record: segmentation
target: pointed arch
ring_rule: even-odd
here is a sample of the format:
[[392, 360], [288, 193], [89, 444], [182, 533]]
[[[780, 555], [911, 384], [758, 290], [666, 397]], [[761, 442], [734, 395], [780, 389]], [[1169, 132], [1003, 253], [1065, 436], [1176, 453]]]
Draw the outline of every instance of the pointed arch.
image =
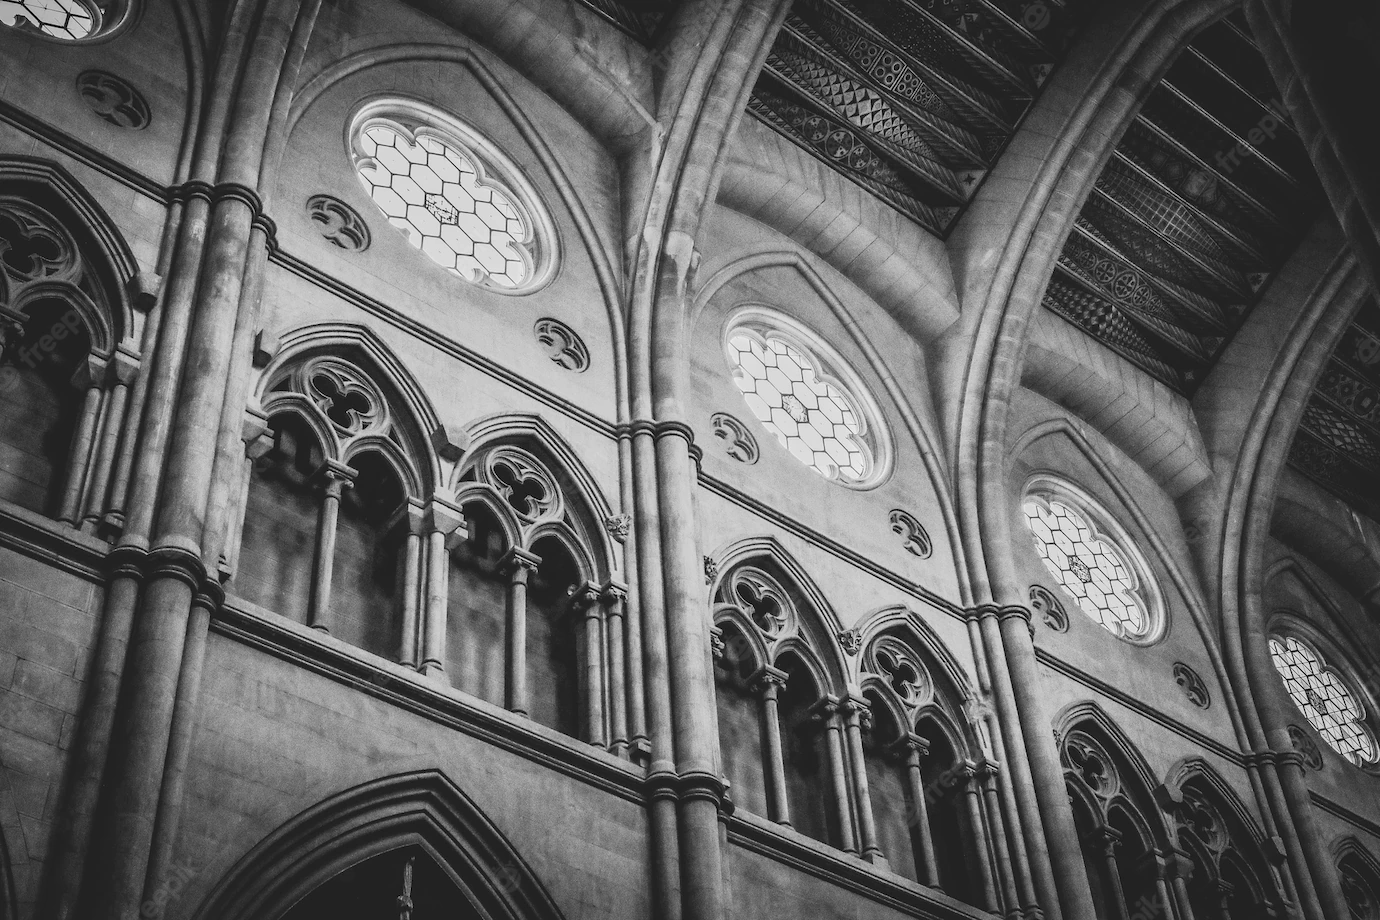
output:
[[374, 855], [409, 845], [419, 846], [432, 857], [458, 887], [492, 920], [563, 920], [562, 914], [529, 865], [482, 811], [444, 772], [429, 769], [383, 777], [357, 785], [323, 800], [294, 816], [258, 843], [225, 874], [192, 915], [197, 920], [268, 920], [276, 917], [337, 873]]
[[[1082, 732], [1102, 744], [1114, 760], [1122, 777], [1121, 788], [1111, 802], [1108, 809], [1119, 806], [1117, 798], [1129, 800], [1130, 810], [1120, 805], [1131, 821], [1147, 834], [1147, 840], [1162, 848], [1171, 841], [1170, 829], [1154, 798], [1154, 790], [1158, 784], [1156, 775], [1132, 739], [1098, 703], [1088, 700], [1067, 705], [1052, 719], [1061, 752], [1065, 741], [1072, 732]], [[1082, 783], [1074, 783], [1073, 787], [1081, 787]]]
[[[281, 336], [278, 351], [273, 360], [259, 372], [252, 385], [255, 407], [268, 402], [267, 388], [277, 382], [287, 368], [312, 355], [347, 356], [352, 352], [365, 359], [367, 366], [361, 369], [398, 398], [403, 415], [403, 427], [410, 430], [408, 455], [417, 468], [413, 472], [414, 486], [425, 498], [444, 482], [441, 459], [432, 445], [444, 427], [431, 402], [415, 379], [386, 343], [372, 330], [362, 325], [337, 323], [319, 323], [296, 328]], [[390, 459], [398, 459], [395, 451], [389, 450]]]
[[864, 334], [848, 306], [833, 290], [809, 260], [796, 251], [785, 250], [752, 254], [729, 263], [708, 279], [694, 294], [687, 322], [693, 326], [704, 309], [719, 290], [739, 276], [769, 268], [791, 268], [800, 275], [844, 328], [867, 361], [868, 368], [881, 385], [919, 452], [943, 519], [949, 548], [954, 557], [955, 572], [966, 603], [969, 589], [952, 495], [941, 461], [946, 455], [933, 418], [917, 410], [907, 398], [880, 352]]
[[128, 285], [139, 273], [139, 267], [130, 247], [103, 207], [62, 165], [40, 158], [20, 156], [0, 156], [0, 178], [6, 189], [7, 196], [30, 201], [50, 212], [72, 236], [76, 245], [90, 265], [110, 313], [111, 321], [108, 349], [112, 350], [123, 341], [138, 351], [134, 338], [134, 303]]
[[[908, 633], [916, 650], [931, 663], [938, 666], [940, 672], [951, 685], [951, 690], [959, 696], [956, 702], [966, 706], [977, 699], [977, 693], [967, 671], [929, 623], [913, 609], [903, 604], [883, 606], [864, 614], [853, 627], [860, 635], [860, 647], [865, 648], [878, 636], [895, 630]], [[857, 669], [861, 666], [862, 656], [853, 659], [850, 677], [856, 679]]]
[[838, 691], [846, 685], [847, 666], [843, 658], [836, 638], [842, 630], [842, 625], [836, 612], [816, 583], [779, 541], [769, 535], [743, 539], [719, 547], [711, 556], [719, 573], [709, 585], [708, 592], [711, 598], [718, 593], [725, 577], [740, 565], [763, 559], [789, 582], [782, 587], [799, 592], [804, 602], [798, 612], [813, 655], [804, 660], [822, 671], [820, 689]]
[[1262, 859], [1266, 844], [1266, 838], [1259, 824], [1234, 790], [1214, 767], [1200, 756], [1191, 756], [1177, 761], [1166, 773], [1164, 784], [1172, 799], [1179, 800], [1185, 787], [1195, 784], [1212, 795], [1216, 804], [1223, 808], [1227, 817], [1248, 835], [1250, 845]]
[[[478, 460], [493, 448], [509, 444], [530, 450], [540, 460], [551, 467], [566, 500], [575, 512], [572, 516], [580, 545], [579, 554], [589, 567], [591, 578], [607, 579], [618, 569], [621, 552], [604, 527], [604, 522], [613, 515], [613, 508], [592, 473], [566, 439], [541, 415], [534, 413], [498, 413], [472, 420], [465, 428], [466, 454], [455, 468], [451, 487], [458, 495], [472, 485], [464, 478]], [[520, 531], [521, 526], [511, 514], [507, 516]]]
[[465, 68], [497, 103], [534, 154], [573, 222], [596, 274], [611, 335], [618, 422], [629, 419], [628, 371], [626, 363], [627, 330], [622, 307], [623, 292], [621, 258], [612, 244], [602, 239], [583, 197], [540, 128], [508, 90], [503, 79], [495, 73], [492, 64], [470, 49], [428, 43], [404, 43], [360, 50], [327, 66], [298, 89], [286, 119], [282, 149], [271, 154], [281, 158], [289, 140], [309, 108], [333, 86], [350, 76], [372, 68], [404, 62], [410, 65], [428, 61], [451, 63]]

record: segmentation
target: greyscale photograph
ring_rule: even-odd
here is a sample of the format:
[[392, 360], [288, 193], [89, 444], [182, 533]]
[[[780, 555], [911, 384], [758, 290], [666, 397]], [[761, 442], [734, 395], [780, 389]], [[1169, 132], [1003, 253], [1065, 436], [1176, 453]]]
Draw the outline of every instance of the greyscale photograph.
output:
[[1380, 920], [1380, 0], [0, 0], [0, 920]]

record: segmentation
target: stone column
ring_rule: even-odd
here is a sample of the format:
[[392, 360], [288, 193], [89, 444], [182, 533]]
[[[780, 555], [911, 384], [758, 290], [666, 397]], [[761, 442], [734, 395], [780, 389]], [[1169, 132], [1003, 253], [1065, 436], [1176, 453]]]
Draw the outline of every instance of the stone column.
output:
[[403, 505], [393, 526], [405, 528], [398, 581], [401, 586], [402, 617], [398, 655], [399, 664], [418, 670], [420, 655], [419, 638], [422, 627], [422, 613], [424, 602], [422, 585], [424, 568], [422, 550], [424, 509], [410, 500]]
[[958, 767], [963, 784], [962, 792], [966, 821], [969, 826], [973, 847], [974, 868], [977, 875], [984, 909], [995, 912], [999, 909], [990, 856], [991, 844], [982, 811], [982, 792], [977, 780], [978, 768], [975, 763], [965, 762]]
[[356, 474], [353, 469], [338, 461], [328, 460], [315, 473], [324, 491], [319, 512], [308, 624], [314, 629], [329, 633], [331, 627], [330, 604], [340, 500], [344, 489], [353, 483]]
[[870, 725], [871, 715], [869, 706], [865, 698], [851, 694], [843, 701], [842, 708], [845, 715], [845, 731], [847, 736], [849, 761], [852, 767], [852, 778], [855, 791], [861, 854], [868, 862], [886, 867], [887, 861], [878, 843], [876, 827], [871, 798], [862, 739], [864, 725]]
[[608, 672], [608, 687], [610, 734], [610, 751], [618, 756], [627, 756], [629, 749], [625, 643], [628, 639], [625, 612], [628, 588], [620, 583], [611, 580], [602, 589], [600, 600], [604, 607], [607, 626], [606, 636]]
[[1166, 873], [1178, 912], [1180, 920], [1212, 920], [1212, 918], [1195, 918], [1186, 882], [1192, 877], [1194, 865], [1191, 859], [1180, 850], [1171, 850], [1167, 858]]
[[[1170, 861], [1166, 854], [1159, 850], [1152, 850], [1142, 858], [1136, 868], [1139, 876], [1152, 880], [1161, 915], [1168, 920], [1175, 920], [1176, 914], [1173, 898], [1170, 893], [1169, 882], [1169, 869]], [[1132, 905], [1132, 913], [1139, 912], [1138, 907]]]
[[840, 699], [827, 694], [813, 707], [812, 714], [823, 724], [829, 767], [832, 804], [839, 830], [838, 848], [850, 853], [857, 853], [849, 798], [847, 774], [841, 737]]
[[450, 561], [448, 544], [450, 536], [464, 524], [463, 512], [458, 507], [439, 497], [434, 496], [426, 506], [423, 523], [423, 547], [426, 576], [425, 582], [423, 646], [420, 667], [422, 673], [438, 682], [446, 683], [445, 663], [447, 647], [447, 614]]
[[1004, 824], [1000, 788], [1000, 765], [996, 760], [984, 759], [977, 767], [977, 781], [980, 785], [986, 807], [985, 813], [988, 823], [1002, 901], [1007, 907], [1008, 913], [1019, 910], [1020, 901]]
[[929, 745], [925, 739], [912, 733], [906, 733], [897, 745], [905, 759], [909, 791], [913, 810], [911, 817], [912, 835], [916, 851], [918, 875], [921, 883], [930, 887], [940, 888], [940, 883], [934, 844], [929, 823], [929, 793], [923, 780], [921, 762], [928, 753]]
[[761, 740], [763, 751], [764, 778], [766, 782], [769, 816], [772, 820], [790, 827], [789, 801], [786, 793], [783, 756], [778, 709], [778, 698], [780, 690], [784, 687], [787, 676], [785, 672], [770, 665], [765, 665], [750, 679], [750, 684], [760, 697]]
[[107, 382], [109, 394], [98, 445], [91, 464], [84, 514], [80, 525], [85, 532], [95, 532], [105, 509], [108, 489], [115, 462], [119, 438], [124, 425], [130, 386], [137, 377], [139, 369], [139, 359], [123, 351], [116, 351], [107, 367]]
[[528, 712], [528, 702], [526, 664], [526, 625], [527, 587], [530, 575], [540, 565], [541, 557], [515, 546], [506, 555], [499, 568], [509, 576], [509, 588], [507, 597], [505, 707], [511, 711], [526, 716]]
[[1036, 888], [1049, 915], [1072, 920], [1093, 920], [1095, 912], [1063, 775], [1051, 732], [1032, 641], [1029, 609], [1019, 606], [996, 607], [990, 604], [978, 610], [985, 644], [1002, 654], [991, 662], [994, 697], [1004, 733], [1008, 732], [1008, 763]]
[[605, 687], [603, 653], [605, 647], [603, 609], [600, 602], [601, 590], [595, 583], [585, 582], [572, 597], [572, 610], [579, 618], [581, 685], [583, 700], [585, 741], [595, 746], [606, 747], [604, 692]]
[[78, 366], [72, 377], [71, 384], [83, 393], [82, 410], [73, 435], [67, 463], [65, 488], [58, 516], [59, 520], [74, 526], [80, 523], [82, 490], [90, 471], [90, 459], [102, 402], [102, 384], [106, 370], [106, 361], [89, 354]]
[[1102, 853], [1106, 876], [1109, 905], [1112, 915], [1111, 920], [1130, 920], [1116, 853], [1121, 841], [1121, 834], [1111, 827], [1103, 827], [1097, 833], [1095, 841]]

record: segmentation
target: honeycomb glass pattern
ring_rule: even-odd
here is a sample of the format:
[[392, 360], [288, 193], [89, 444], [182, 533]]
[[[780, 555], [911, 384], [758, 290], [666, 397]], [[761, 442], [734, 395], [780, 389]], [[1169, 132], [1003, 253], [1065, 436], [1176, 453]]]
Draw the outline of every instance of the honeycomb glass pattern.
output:
[[358, 171], [377, 206], [410, 241], [438, 264], [469, 282], [506, 289], [519, 288], [532, 278], [534, 270], [531, 250], [532, 228], [513, 194], [485, 174], [469, 154], [429, 134], [420, 134], [415, 141], [388, 124], [376, 123], [365, 128], [360, 137]]
[[1119, 638], [1140, 639], [1149, 633], [1152, 623], [1137, 589], [1136, 580], [1122, 552], [1094, 529], [1090, 522], [1077, 510], [1056, 498], [1042, 499], [1031, 495], [1024, 503], [1023, 510], [1038, 552], [1048, 569], [1077, 601], [1084, 612]]
[[13, 27], [33, 29], [54, 38], [66, 40], [78, 40], [90, 36], [96, 27], [97, 21], [89, 4], [80, 0], [0, 0], [0, 23]]
[[1268, 645], [1273, 665], [1281, 676], [1292, 699], [1314, 728], [1332, 748], [1352, 763], [1359, 766], [1375, 763], [1380, 757], [1373, 734], [1364, 721], [1366, 713], [1360, 702], [1332, 668], [1327, 667], [1320, 654], [1308, 644], [1294, 637], [1276, 635], [1269, 638]]
[[815, 362], [798, 348], [771, 334], [761, 337], [740, 329], [729, 337], [729, 353], [735, 381], [755, 415], [793, 456], [828, 479], [856, 483], [866, 480], [872, 470], [871, 452], [865, 441], [866, 427], [852, 400], [838, 385], [819, 376]]

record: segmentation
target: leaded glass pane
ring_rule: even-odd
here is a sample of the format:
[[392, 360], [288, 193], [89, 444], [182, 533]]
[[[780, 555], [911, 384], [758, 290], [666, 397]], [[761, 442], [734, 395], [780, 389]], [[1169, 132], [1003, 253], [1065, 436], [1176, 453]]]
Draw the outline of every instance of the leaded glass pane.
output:
[[854, 400], [832, 381], [822, 379], [813, 359], [801, 350], [771, 333], [761, 337], [740, 330], [729, 337], [729, 355], [734, 367], [733, 378], [756, 416], [792, 455], [827, 478], [855, 482], [863, 481], [872, 471], [871, 453], [866, 443], [864, 424], [856, 409]]
[[386, 123], [377, 123], [364, 128], [359, 141], [359, 174], [377, 205], [409, 240], [438, 264], [470, 282], [511, 289], [527, 284], [533, 274], [533, 261], [529, 246], [534, 231], [515, 195], [477, 166], [469, 154], [426, 133], [413, 140]]
[[1124, 638], [1140, 638], [1150, 631], [1151, 625], [1146, 606], [1137, 589], [1137, 582], [1122, 552], [1105, 537], [1098, 534], [1085, 516], [1068, 504], [1055, 498], [1043, 499], [1031, 495], [1024, 503], [1023, 510], [1038, 553], [1051, 573], [1076, 600], [1085, 613], [1113, 633]]
[[1272, 661], [1292, 699], [1314, 728], [1334, 750], [1358, 766], [1375, 762], [1378, 754], [1376, 744], [1370, 729], [1364, 722], [1365, 711], [1358, 699], [1310, 645], [1294, 637], [1276, 635], [1267, 640]]
[[97, 21], [89, 4], [78, 0], [0, 0], [0, 23], [13, 27], [35, 29], [50, 37], [68, 40], [76, 40], [88, 37], [94, 31]]

